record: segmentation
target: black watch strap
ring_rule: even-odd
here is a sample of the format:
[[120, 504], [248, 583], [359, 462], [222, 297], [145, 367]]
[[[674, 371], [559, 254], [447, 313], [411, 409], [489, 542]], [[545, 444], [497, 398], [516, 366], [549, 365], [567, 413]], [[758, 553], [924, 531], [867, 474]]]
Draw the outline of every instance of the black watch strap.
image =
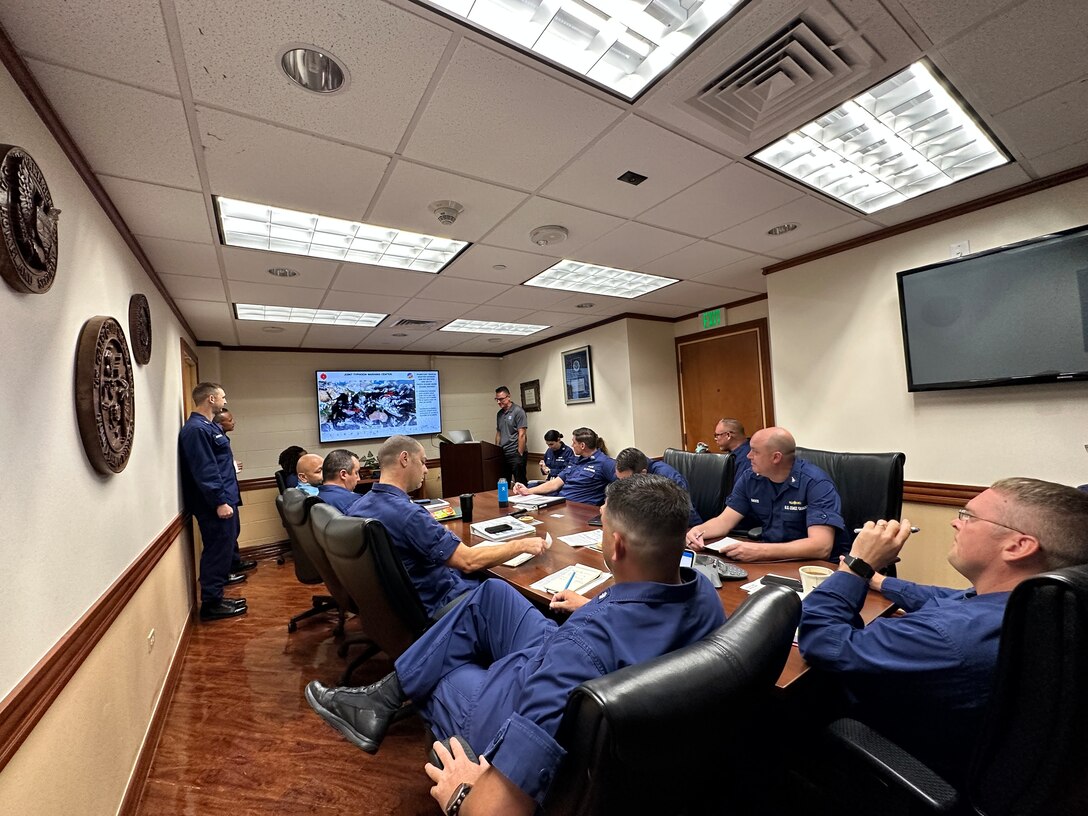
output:
[[843, 560], [847, 567], [856, 574], [867, 582], [871, 581], [875, 574], [875, 569], [864, 560], [857, 556], [846, 555]]
[[446, 816], [457, 816], [464, 801], [472, 789], [472, 785], [468, 783], [460, 783], [454, 792], [446, 806], [445, 811]]

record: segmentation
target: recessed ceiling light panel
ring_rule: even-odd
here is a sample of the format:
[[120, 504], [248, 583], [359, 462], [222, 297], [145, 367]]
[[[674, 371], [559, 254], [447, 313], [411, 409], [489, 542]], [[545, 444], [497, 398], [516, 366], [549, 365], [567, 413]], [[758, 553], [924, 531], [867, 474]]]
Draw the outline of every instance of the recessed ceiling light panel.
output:
[[216, 211], [224, 244], [234, 246], [410, 270], [437, 274], [469, 245], [465, 242], [334, 218], [216, 196]]
[[331, 325], [354, 327], [376, 327], [388, 314], [367, 313], [319, 309], [234, 303], [235, 316], [240, 320]]
[[419, 0], [428, 5], [508, 43], [631, 100], [690, 51], [703, 37], [742, 4], [745, 0], [654, 0], [635, 2], [624, 0]]
[[1009, 162], [1005, 154], [969, 114], [968, 109], [937, 80], [925, 63], [919, 62], [753, 155], [753, 159], [866, 214], [886, 208]]
[[453, 321], [440, 329], [439, 331], [526, 336], [551, 327], [544, 325], [525, 324], [459, 319]]
[[525, 285], [626, 298], [635, 298], [677, 282], [678, 279], [646, 274], [570, 260], [563, 260], [524, 283]]

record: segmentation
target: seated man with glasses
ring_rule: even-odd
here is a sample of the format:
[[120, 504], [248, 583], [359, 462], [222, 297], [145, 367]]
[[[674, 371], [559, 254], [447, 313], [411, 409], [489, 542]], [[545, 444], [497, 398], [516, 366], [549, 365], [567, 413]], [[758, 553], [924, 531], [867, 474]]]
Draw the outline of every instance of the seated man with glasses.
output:
[[716, 425], [714, 433], [715, 441], [720, 451], [727, 453], [733, 453], [735, 462], [734, 484], [739, 481], [741, 476], [750, 469], [751, 465], [748, 456], [750, 449], [750, 441], [741, 422], [735, 419], [723, 418]]
[[[919, 585], [878, 573], [894, 561], [911, 533], [909, 520], [868, 522], [835, 572], [804, 600], [798, 643], [802, 656], [813, 666], [836, 674], [855, 709], [852, 713], [923, 760], [953, 784], [963, 780], [992, 686], [1005, 607], [1012, 589], [1023, 580], [1044, 571], [1088, 562], [1088, 494], [1066, 486], [1024, 477], [1000, 480], [970, 501], [951, 523], [955, 533], [947, 561], [973, 585], [967, 590]], [[881, 592], [906, 612], [904, 616], [880, 618], [863, 627], [858, 616], [869, 587]]]

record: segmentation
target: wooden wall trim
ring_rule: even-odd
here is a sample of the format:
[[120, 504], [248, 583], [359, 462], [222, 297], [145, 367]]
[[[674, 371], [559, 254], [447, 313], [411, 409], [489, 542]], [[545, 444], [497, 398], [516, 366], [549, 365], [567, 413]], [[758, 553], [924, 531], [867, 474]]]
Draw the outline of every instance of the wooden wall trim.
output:
[[988, 488], [980, 486], [927, 482], [904, 481], [904, 501], [935, 505], [963, 507], [963, 505]]
[[269, 488], [278, 488], [275, 478], [271, 476], [267, 477], [260, 477], [251, 479], [239, 480], [239, 488], [241, 492], [245, 492]]
[[240, 555], [243, 559], [266, 560], [278, 559], [291, 551], [290, 542], [286, 539], [283, 540], [275, 542], [240, 548]]
[[179, 514], [72, 627], [0, 703], [0, 770], [3, 769], [104, 635], [169, 548], [188, 526], [189, 515]]
[[184, 660], [194, 628], [194, 620], [191, 613], [186, 621], [159, 699], [155, 707], [145, 740], [142, 746], [128, 784], [125, 794], [118, 812], [118, 816], [136, 816], [147, 778], [149, 774], [156, 750], [165, 727], [167, 714], [181, 675]]

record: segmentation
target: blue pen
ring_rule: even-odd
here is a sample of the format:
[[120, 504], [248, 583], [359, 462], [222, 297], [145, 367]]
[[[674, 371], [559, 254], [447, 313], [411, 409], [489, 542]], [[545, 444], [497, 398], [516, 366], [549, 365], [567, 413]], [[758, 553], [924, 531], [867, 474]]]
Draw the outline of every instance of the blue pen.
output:
[[575, 577], [576, 571], [572, 569], [565, 586], [564, 586], [563, 590], [569, 589], [574, 577]]

